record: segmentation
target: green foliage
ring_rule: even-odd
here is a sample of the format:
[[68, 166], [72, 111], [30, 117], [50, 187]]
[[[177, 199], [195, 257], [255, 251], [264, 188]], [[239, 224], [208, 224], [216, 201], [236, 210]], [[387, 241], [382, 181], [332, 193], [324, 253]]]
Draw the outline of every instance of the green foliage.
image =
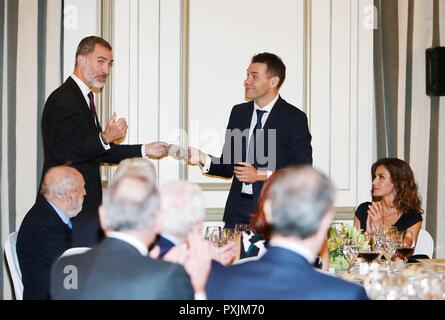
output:
[[348, 263], [346, 259], [343, 254], [343, 245], [345, 240], [352, 239], [355, 241], [360, 251], [368, 251], [370, 247], [369, 243], [365, 235], [361, 230], [357, 230], [354, 226], [342, 224], [337, 228], [330, 227], [328, 235], [328, 245], [330, 266], [338, 270], [348, 270]]

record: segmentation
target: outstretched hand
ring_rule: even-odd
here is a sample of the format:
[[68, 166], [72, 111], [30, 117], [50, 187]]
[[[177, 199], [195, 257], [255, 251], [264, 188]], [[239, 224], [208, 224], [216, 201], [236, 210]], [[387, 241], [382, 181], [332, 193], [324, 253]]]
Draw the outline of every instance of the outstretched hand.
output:
[[189, 146], [187, 156], [185, 160], [186, 160], [187, 164], [192, 165], [199, 165], [204, 166], [204, 165], [206, 161], [206, 154], [204, 153], [200, 150], [196, 148], [190, 147]]
[[160, 141], [156, 141], [145, 145], [145, 152], [147, 156], [158, 159], [166, 156], [168, 152], [170, 145], [168, 143]]

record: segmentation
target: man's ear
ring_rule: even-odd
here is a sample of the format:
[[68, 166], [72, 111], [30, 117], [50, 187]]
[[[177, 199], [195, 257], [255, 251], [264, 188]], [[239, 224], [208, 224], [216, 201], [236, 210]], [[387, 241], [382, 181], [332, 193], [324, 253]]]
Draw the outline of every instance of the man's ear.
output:
[[77, 65], [82, 66], [84, 66], [85, 62], [85, 57], [82, 55], [78, 55], [76, 59]]
[[323, 234], [326, 234], [328, 232], [330, 225], [330, 224], [335, 216], [335, 213], [331, 210], [329, 210], [323, 217], [320, 224], [320, 230], [321, 230]]
[[101, 227], [104, 232], [108, 230], [107, 226], [105, 214], [105, 209], [103, 205], [103, 204], [99, 207], [98, 211], [99, 215], [99, 219]]
[[271, 79], [271, 83], [272, 87], [276, 88], [276, 86], [277, 88], [280, 81], [280, 78], [277, 76], [273, 76]]
[[162, 232], [163, 222], [163, 213], [162, 209], [159, 209], [159, 211], [157, 215], [156, 216], [154, 228], [154, 230], [156, 234], [160, 234]]
[[272, 213], [272, 203], [269, 199], [264, 202], [263, 209], [265, 215], [265, 219], [268, 224], [272, 225], [273, 220]]

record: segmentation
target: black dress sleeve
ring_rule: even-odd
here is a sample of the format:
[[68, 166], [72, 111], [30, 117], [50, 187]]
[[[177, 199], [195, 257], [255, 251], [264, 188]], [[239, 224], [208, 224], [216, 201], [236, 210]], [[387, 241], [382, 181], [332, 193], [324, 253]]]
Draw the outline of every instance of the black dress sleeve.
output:
[[355, 215], [358, 219], [360, 223], [360, 229], [363, 229], [361, 230], [366, 231], [366, 223], [368, 215], [368, 208], [371, 203], [372, 202], [365, 202], [361, 204], [360, 204], [357, 209], [355, 213]]
[[395, 225], [399, 231], [405, 231], [412, 226], [419, 222], [423, 221], [422, 215], [416, 211], [410, 210], [405, 213], [402, 216], [397, 222]]

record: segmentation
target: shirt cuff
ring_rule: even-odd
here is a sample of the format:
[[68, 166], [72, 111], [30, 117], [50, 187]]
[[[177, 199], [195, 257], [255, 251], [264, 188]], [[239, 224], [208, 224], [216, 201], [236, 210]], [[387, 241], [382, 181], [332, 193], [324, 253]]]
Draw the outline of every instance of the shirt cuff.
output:
[[206, 160], [204, 165], [201, 169], [203, 174], [205, 174], [209, 172], [211, 164], [211, 157], [208, 155], [206, 155]]
[[199, 293], [195, 293], [194, 296], [194, 300], [207, 300], [207, 298], [205, 292], [197, 292]]
[[265, 172], [267, 177], [267, 178], [271, 178], [270, 177], [273, 173], [273, 171], [269, 170], [264, 171], [262, 170], [257, 169], [259, 170], [257, 171], [264, 172]]
[[99, 139], [102, 145], [105, 150], [109, 150], [111, 148], [109, 144], [104, 143], [103, 139], [102, 141], [101, 133], [99, 133]]
[[141, 154], [142, 158], [146, 159], [150, 159], [149, 158], [145, 153], [145, 146], [143, 143], [141, 146]]

